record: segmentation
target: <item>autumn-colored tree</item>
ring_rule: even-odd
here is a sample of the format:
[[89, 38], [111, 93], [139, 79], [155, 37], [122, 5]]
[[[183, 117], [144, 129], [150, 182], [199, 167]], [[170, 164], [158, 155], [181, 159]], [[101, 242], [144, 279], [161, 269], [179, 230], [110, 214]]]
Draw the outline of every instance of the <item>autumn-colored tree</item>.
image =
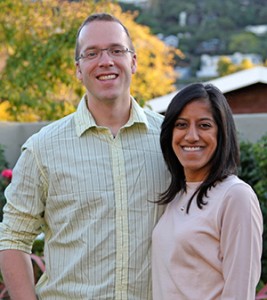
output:
[[1, 102], [8, 101], [10, 114], [16, 121], [49, 120], [56, 119], [65, 114], [65, 107], [68, 102], [72, 107], [77, 97], [74, 92], [77, 85], [73, 65], [73, 44], [72, 42], [75, 38], [75, 32], [74, 28], [76, 20], [75, 16], [81, 16], [80, 12], [76, 3], [71, 4], [66, 2], [50, 1], [38, 1], [8, 0], [0, 3], [1, 14], [0, 27], [1, 25], [0, 43], [2, 52], [6, 55], [7, 60], [0, 76], [0, 96]]
[[135, 98], [142, 104], [147, 100], [169, 93], [175, 89], [174, 84], [177, 78], [173, 68], [175, 56], [183, 57], [183, 53], [179, 50], [167, 46], [155, 36], [151, 35], [150, 29], [148, 27], [136, 24], [134, 20], [135, 15], [129, 13], [122, 13], [120, 7], [114, 14], [120, 18], [129, 30], [137, 53], [138, 63], [137, 73], [133, 77], [133, 81], [131, 91]]
[[230, 58], [225, 56], [222, 56], [219, 60], [217, 66], [217, 71], [219, 75], [219, 76], [223, 76], [236, 72], [236, 69], [232, 62]]
[[55, 0], [38, 1], [24, 0], [6, 0], [0, 2], [0, 56], [4, 62], [0, 67], [0, 107], [8, 110], [9, 120], [22, 121], [55, 120], [74, 111], [77, 104], [85, 90], [76, 78], [74, 60], [74, 48], [77, 29], [85, 18], [91, 13], [103, 11], [111, 13], [118, 17], [128, 27], [135, 45], [138, 58], [138, 72], [134, 76], [132, 88], [132, 94], [140, 103], [157, 96], [173, 91], [175, 80], [175, 73], [172, 66], [174, 55], [182, 55], [179, 51], [168, 48], [157, 38], [151, 34], [148, 28], [134, 23], [135, 15], [129, 12], [123, 13], [119, 5], [112, 3], [114, 1], [97, 1], [89, 0], [74, 2]]
[[236, 65], [237, 64], [232, 63], [231, 59], [228, 57], [224, 56], [220, 58], [218, 62], [217, 69], [219, 76], [225, 76], [236, 72], [239, 71], [251, 68], [255, 66], [251, 61], [250, 59], [243, 59], [241, 63]]
[[238, 64], [238, 69], [241, 70], [249, 69], [254, 67], [255, 66], [251, 60], [247, 58], [245, 58], [245, 60], [244, 58], [239, 66]]

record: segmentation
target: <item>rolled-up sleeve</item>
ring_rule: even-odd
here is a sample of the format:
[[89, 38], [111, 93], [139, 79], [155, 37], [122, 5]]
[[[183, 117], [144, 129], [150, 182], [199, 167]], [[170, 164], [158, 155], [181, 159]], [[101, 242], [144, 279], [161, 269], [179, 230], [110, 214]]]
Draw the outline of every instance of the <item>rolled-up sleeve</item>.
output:
[[13, 171], [12, 181], [5, 191], [5, 195], [7, 202], [4, 208], [4, 216], [3, 221], [0, 225], [0, 250], [12, 249], [21, 250], [30, 254], [33, 242], [37, 235], [43, 231], [44, 227], [44, 210], [47, 186], [44, 174], [39, 166], [37, 157], [34, 153], [31, 141], [29, 139], [22, 148], [22, 153]]

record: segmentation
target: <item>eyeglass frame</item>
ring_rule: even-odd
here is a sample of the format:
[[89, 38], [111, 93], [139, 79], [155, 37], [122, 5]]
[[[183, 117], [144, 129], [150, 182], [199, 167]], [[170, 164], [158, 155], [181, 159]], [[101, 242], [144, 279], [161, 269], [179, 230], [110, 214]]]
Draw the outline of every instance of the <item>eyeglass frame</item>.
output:
[[[115, 45], [105, 48], [90, 48], [86, 50], [96, 50], [97, 53], [95, 57], [90, 58], [89, 56], [84, 56], [84, 53], [80, 53], [82, 54], [78, 57], [76, 59], [77, 62], [82, 59], [92, 61], [100, 57], [99, 54], [103, 55], [102, 54], [103, 51], [107, 51], [107, 53], [110, 57], [114, 58], [121, 57], [126, 53], [128, 52], [134, 54], [135, 52], [135, 51], [128, 48], [124, 46], [119, 45]], [[116, 47], [120, 47], [124, 49], [119, 49], [119, 50], [123, 51], [118, 55], [112, 55], [110, 51], [111, 51], [112, 48], [116, 49]]]

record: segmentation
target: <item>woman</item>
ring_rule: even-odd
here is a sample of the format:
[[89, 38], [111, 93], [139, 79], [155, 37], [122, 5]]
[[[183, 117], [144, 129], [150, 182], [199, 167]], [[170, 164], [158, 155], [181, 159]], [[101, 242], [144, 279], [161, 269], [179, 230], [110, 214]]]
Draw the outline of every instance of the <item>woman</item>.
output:
[[153, 300], [159, 300], [235, 300], [255, 300], [255, 291], [261, 272], [262, 232], [263, 228], [262, 217], [257, 197], [250, 186], [236, 176], [239, 160], [239, 149], [233, 117], [227, 101], [224, 96], [217, 88], [210, 84], [195, 83], [184, 88], [174, 97], [167, 110], [161, 133], [161, 146], [164, 157], [172, 176], [170, 185], [166, 192], [162, 194], [158, 203], [167, 205], [165, 212], [156, 226], [153, 233], [152, 257], [153, 283]]

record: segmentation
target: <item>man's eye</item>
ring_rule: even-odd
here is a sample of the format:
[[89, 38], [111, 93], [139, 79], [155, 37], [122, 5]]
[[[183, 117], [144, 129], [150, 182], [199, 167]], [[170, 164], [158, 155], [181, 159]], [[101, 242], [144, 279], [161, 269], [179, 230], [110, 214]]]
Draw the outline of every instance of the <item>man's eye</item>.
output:
[[89, 50], [85, 52], [81, 55], [81, 57], [87, 59], [85, 58], [91, 59], [97, 57], [98, 53], [98, 51], [94, 50]]
[[85, 56], [86, 57], [92, 58], [96, 56], [97, 56], [97, 52], [95, 51], [90, 51], [86, 53]]
[[114, 48], [110, 49], [110, 50], [112, 54], [118, 55], [122, 54], [123, 50], [119, 48]]

